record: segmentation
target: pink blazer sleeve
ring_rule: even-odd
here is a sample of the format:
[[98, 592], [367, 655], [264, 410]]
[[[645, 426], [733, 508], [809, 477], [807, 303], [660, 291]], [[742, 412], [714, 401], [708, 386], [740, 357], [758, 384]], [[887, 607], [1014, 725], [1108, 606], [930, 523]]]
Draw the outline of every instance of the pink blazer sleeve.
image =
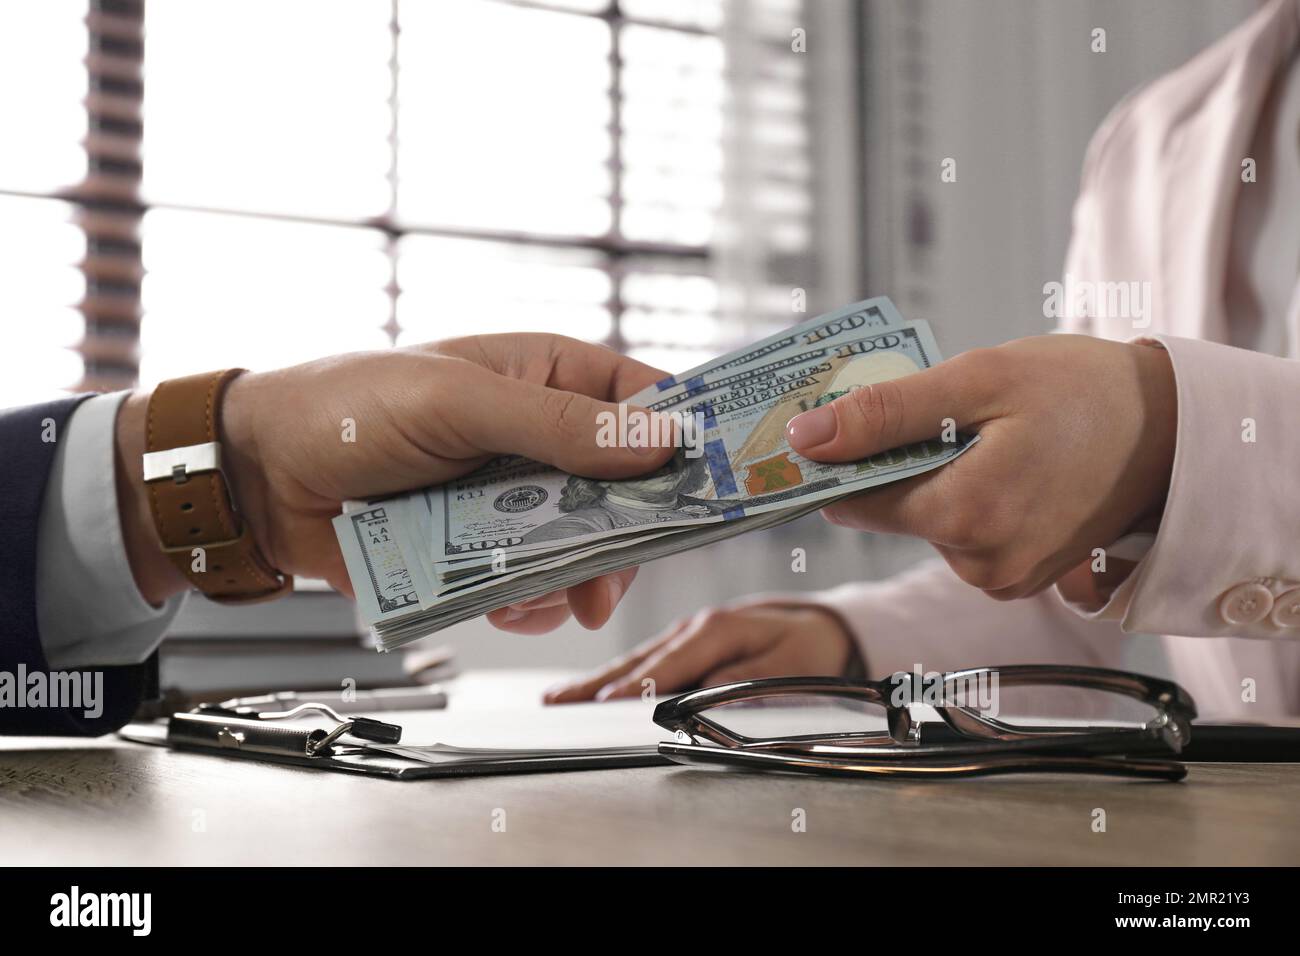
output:
[[967, 667], [1029, 663], [1059, 663], [1121, 667], [1123, 635], [1115, 621], [1089, 621], [1072, 612], [1052, 590], [1018, 602], [997, 602], [957, 578], [944, 562], [935, 559], [885, 581], [847, 584], [831, 590], [789, 597], [801, 603], [811, 603], [835, 613], [854, 635], [869, 677], [881, 678], [898, 671], [910, 671], [918, 664], [923, 671], [944, 671]]
[[[1131, 574], [1106, 600], [1073, 609], [1087, 619], [1113, 621], [1125, 631], [1198, 637], [1232, 635], [1276, 640], [1300, 639], [1300, 433], [1293, 422], [1300, 403], [1300, 362], [1194, 338], [1152, 332], [1143, 341], [1162, 344], [1174, 367], [1178, 404], [1176, 448], [1170, 491], [1153, 546]], [[1116, 263], [1131, 271], [1153, 257], [1151, 225], [1141, 218], [1146, 207], [1128, 200], [1136, 172], [1159, 151], [1148, 140], [1163, 128], [1152, 110], [1168, 109], [1138, 93], [1119, 104], [1095, 134], [1087, 152], [1065, 268], [1066, 275], [1096, 279], [1117, 278]], [[1132, 325], [1067, 314], [1059, 330], [1123, 339], [1133, 336]], [[1196, 329], [1189, 316], [1174, 310], [1160, 317], [1163, 328]], [[1134, 121], [1137, 108], [1148, 111], [1142, 121]]]
[[1300, 403], [1300, 362], [1209, 342], [1161, 335], [1154, 337], [1168, 350], [1175, 372], [1178, 403], [1177, 441], [1169, 494], [1156, 537], [1149, 552], [1103, 606], [1087, 616], [1119, 622], [1124, 631], [1196, 636], [1230, 635], [1273, 639], [1300, 638], [1300, 430], [1294, 423]]

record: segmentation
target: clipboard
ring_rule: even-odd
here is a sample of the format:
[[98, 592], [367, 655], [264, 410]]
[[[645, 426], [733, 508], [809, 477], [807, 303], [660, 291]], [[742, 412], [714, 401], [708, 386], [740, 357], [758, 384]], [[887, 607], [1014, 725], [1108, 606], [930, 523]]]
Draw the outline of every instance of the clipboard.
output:
[[[134, 742], [217, 756], [401, 780], [417, 780], [501, 774], [553, 772], [671, 765], [655, 745], [622, 747], [545, 749], [467, 748], [442, 744], [410, 745], [402, 743], [403, 728], [399, 724], [363, 717], [343, 717], [326, 704], [305, 703], [289, 711], [257, 713], [208, 704], [151, 724], [127, 726], [118, 735]], [[294, 721], [315, 714], [334, 724], [329, 729], [278, 725], [276, 721]]]

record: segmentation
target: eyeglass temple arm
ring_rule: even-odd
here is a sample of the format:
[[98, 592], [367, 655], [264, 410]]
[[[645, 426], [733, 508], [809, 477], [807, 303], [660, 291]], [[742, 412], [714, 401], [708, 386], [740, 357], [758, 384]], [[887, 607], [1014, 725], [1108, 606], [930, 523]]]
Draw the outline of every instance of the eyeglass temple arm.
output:
[[852, 777], [891, 777], [910, 779], [964, 777], [1023, 772], [1070, 772], [1177, 781], [1186, 776], [1186, 767], [1174, 761], [1145, 758], [1134, 759], [1093, 756], [1033, 754], [986, 754], [967, 756], [922, 756], [901, 760], [877, 760], [867, 756], [848, 761], [827, 759], [815, 755], [760, 752], [675, 743], [660, 743], [659, 753], [681, 763], [711, 764]]

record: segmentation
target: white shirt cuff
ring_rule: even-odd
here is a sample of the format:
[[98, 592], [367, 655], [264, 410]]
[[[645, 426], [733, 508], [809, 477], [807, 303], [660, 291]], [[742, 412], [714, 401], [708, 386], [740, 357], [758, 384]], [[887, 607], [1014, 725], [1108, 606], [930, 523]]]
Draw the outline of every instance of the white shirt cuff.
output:
[[156, 648], [184, 601], [184, 594], [172, 597], [157, 608], [147, 603], [138, 590], [129, 565], [120, 525], [114, 470], [115, 420], [126, 392], [96, 396], [79, 405], [63, 429], [45, 491], [39, 523], [36, 590], [38, 626], [45, 655], [51, 668], [57, 670], [142, 663]]

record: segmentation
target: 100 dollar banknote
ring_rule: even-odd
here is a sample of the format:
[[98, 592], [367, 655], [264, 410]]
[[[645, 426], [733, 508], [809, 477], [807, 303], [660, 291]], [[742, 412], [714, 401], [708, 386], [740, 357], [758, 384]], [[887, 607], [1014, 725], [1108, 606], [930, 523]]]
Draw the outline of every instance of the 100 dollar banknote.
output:
[[698, 421], [697, 447], [674, 457], [664, 468], [638, 479], [607, 481], [566, 474], [548, 466], [517, 459], [449, 483], [431, 493], [434, 538], [431, 542], [434, 564], [477, 554], [515, 554], [571, 547], [639, 530], [674, 528], [730, 520], [837, 496], [848, 486], [867, 487], [943, 463], [960, 450], [960, 444], [926, 443], [852, 464], [825, 464], [802, 457], [787, 444], [786, 425], [792, 417], [858, 388], [932, 367], [939, 352], [927, 325], [919, 322], [880, 329], [853, 339], [784, 347], [782, 352], [764, 354], [753, 368], [732, 363], [719, 375], [705, 369], [664, 392], [646, 391], [629, 401], [653, 412], [687, 415]]
[[801, 457], [786, 442], [785, 427], [791, 417], [857, 389], [931, 367], [942, 359], [927, 324], [903, 321], [888, 299], [879, 298], [820, 316], [681, 374], [670, 376], [626, 400], [629, 405], [691, 424], [690, 444], [654, 474], [620, 481], [593, 480], [518, 457], [503, 457], [456, 481], [352, 508], [334, 523], [363, 615], [390, 647], [490, 609], [617, 569], [786, 521], [845, 496], [937, 468], [963, 453], [977, 439], [958, 434], [885, 452], [859, 462], [828, 465]]

